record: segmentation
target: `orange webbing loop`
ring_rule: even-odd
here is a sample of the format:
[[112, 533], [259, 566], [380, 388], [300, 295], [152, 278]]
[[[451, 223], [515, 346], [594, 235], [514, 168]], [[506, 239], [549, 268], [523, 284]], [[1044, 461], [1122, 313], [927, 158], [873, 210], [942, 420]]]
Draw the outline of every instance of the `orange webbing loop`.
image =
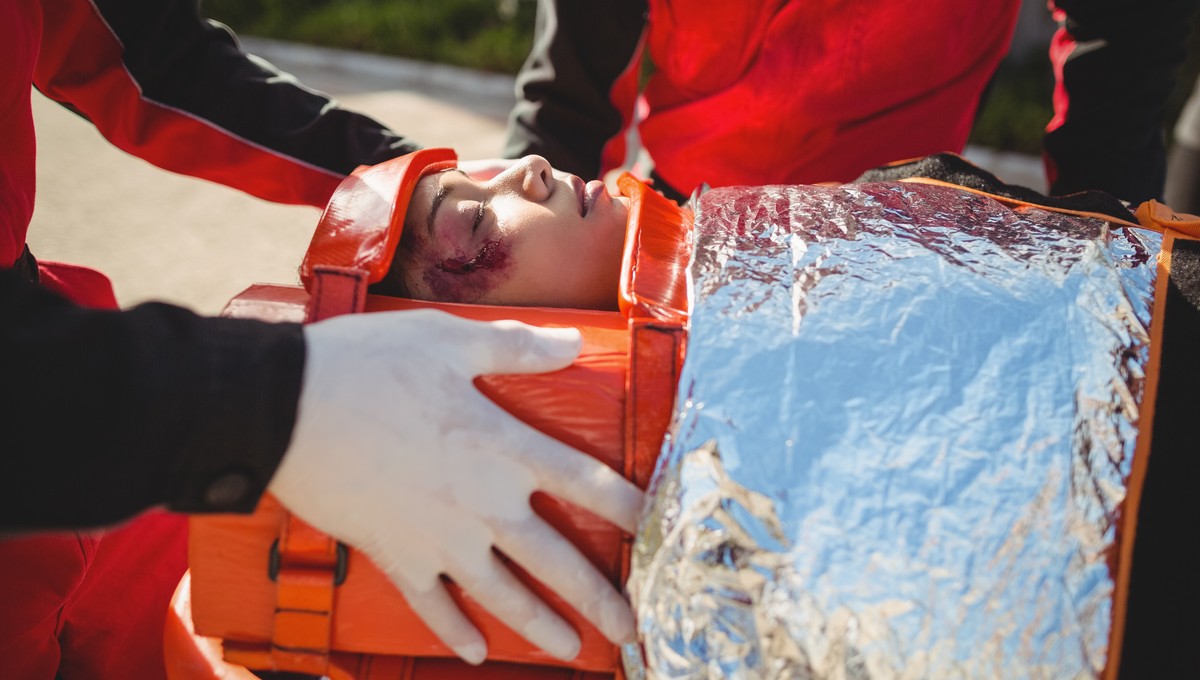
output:
[[311, 282], [312, 294], [308, 305], [306, 322], [311, 323], [342, 314], [359, 313], [364, 309], [368, 285], [368, 273], [365, 269], [320, 265], [313, 269]]
[[647, 487], [659, 454], [663, 437], [674, 411], [675, 389], [681, 369], [686, 336], [682, 325], [639, 318], [629, 320], [630, 331], [629, 368], [626, 379], [624, 476], [643, 490]]
[[345, 577], [348, 554], [345, 546], [289, 514], [276, 543], [272, 548], [269, 564], [270, 575], [276, 583], [276, 598], [271, 648], [274, 666], [279, 669], [323, 675], [328, 672], [335, 588]]
[[[1142, 203], [1137, 209], [1135, 215], [1141, 225], [1146, 228], [1161, 232], [1173, 230], [1192, 238], [1200, 239], [1200, 217], [1184, 213], [1178, 213], [1153, 199]], [[1164, 280], [1163, 273], [1160, 269], [1160, 281]], [[1164, 247], [1164, 253], [1168, 251]]]

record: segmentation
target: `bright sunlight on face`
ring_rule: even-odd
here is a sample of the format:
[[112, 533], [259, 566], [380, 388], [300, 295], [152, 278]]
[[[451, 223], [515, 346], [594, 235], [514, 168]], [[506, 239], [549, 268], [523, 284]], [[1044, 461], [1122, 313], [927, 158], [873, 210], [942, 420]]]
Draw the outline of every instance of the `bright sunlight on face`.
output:
[[602, 181], [583, 182], [579, 177], [555, 171], [544, 158], [529, 155], [489, 181], [478, 181], [455, 169], [427, 176], [418, 183], [410, 202], [397, 255], [408, 296], [419, 299], [501, 305], [615, 309], [629, 199], [611, 196]]

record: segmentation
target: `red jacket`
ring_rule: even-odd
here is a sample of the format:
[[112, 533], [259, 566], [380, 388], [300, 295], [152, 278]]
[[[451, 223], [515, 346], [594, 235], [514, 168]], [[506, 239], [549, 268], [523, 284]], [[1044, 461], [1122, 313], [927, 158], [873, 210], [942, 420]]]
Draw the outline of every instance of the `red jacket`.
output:
[[[299, 327], [198, 317], [187, 310], [155, 303], [115, 314], [72, 306], [23, 280], [36, 271], [22, 255], [35, 194], [35, 147], [30, 85], [89, 119], [112, 144], [166, 169], [227, 184], [268, 200], [323, 206], [339, 181], [359, 164], [373, 164], [419, 147], [369, 118], [345, 110], [241, 51], [227, 28], [200, 20], [193, 0], [0, 0], [0, 177], [0, 368], [14, 398], [0, 410], [6, 474], [0, 476], [0, 527], [75, 526], [112, 522], [155, 504], [191, 511], [251, 509], [277, 464], [289, 439], [305, 357]], [[42, 283], [76, 300], [103, 304], [102, 277], [61, 279], [43, 269]], [[241, 494], [214, 505], [208, 486], [232, 468], [247, 477]], [[18, 262], [25, 275], [3, 271]], [[56, 426], [70, 413], [72, 427]]]
[[12, 531], [111, 524], [154, 506], [197, 512], [252, 510], [290, 441], [306, 350], [299, 325], [199, 317], [185, 309], [155, 303], [120, 312], [74, 305], [47, 288], [95, 308], [116, 306], [104, 277], [83, 268], [36, 266], [24, 247], [35, 195], [35, 140], [30, 101], [32, 85], [87, 118], [116, 146], [169, 170], [228, 184], [268, 200], [323, 206], [341, 178], [359, 164], [375, 163], [417, 147], [374, 121], [341, 109], [242, 53], [226, 29], [200, 21], [195, 0], [0, 0], [0, 339], [0, 370], [6, 396], [0, 407], [0, 666], [0, 677], [162, 678], [162, 634], [169, 599], [186, 565], [185, 523], [179, 515], [145, 514], [101, 535], [60, 533], [12, 537]]
[[1021, 2], [956, 2], [949, 0], [817, 0], [738, 2], [687, 0], [622, 1], [598, 6], [593, 3], [542, 2], [541, 36], [517, 86], [523, 95], [511, 128], [507, 154], [544, 153], [553, 164], [591, 177], [622, 162], [624, 154], [622, 135], [632, 117], [642, 54], [648, 54], [654, 69], [645, 86], [646, 117], [637, 130], [659, 176], [686, 194], [702, 182], [721, 185], [849, 181], [868, 169], [891, 161], [943, 151], [960, 151], [966, 142], [981, 93], [1007, 49]]
[[[660, 176], [686, 196], [699, 181], [719, 185], [847, 180], [876, 165], [937, 152], [960, 150], [967, 139], [981, 91], [1007, 47], [1020, 2], [1010, 0], [991, 3], [911, 0], [723, 2], [692, 0], [610, 0], [602, 4], [556, 0], [539, 0], [539, 35], [518, 81], [520, 99], [510, 123], [506, 155], [542, 154], [560, 169], [595, 177], [625, 159], [624, 133], [633, 117], [642, 55], [650, 56], [654, 70], [644, 89], [648, 117], [638, 130]], [[1045, 139], [1045, 157], [1053, 195], [1098, 188], [1133, 203], [1161, 196], [1165, 171], [1163, 123], [1178, 68], [1186, 55], [1186, 41], [1198, 0], [1112, 1], [1054, 0], [1061, 27], [1050, 50], [1056, 76], [1055, 115]]]
[[0, 21], [6, 38], [0, 42], [0, 125], [6, 140], [0, 147], [0, 267], [10, 267], [21, 252], [34, 201], [34, 136], [29, 97], [30, 85], [86, 117], [113, 145], [166, 169], [226, 184], [267, 200], [323, 207], [339, 180], [360, 164], [377, 162], [420, 148], [374, 121], [335, 106], [328, 97], [305, 90], [263, 62], [248, 59], [226, 28], [200, 20], [195, 2], [176, 0], [1, 0]]

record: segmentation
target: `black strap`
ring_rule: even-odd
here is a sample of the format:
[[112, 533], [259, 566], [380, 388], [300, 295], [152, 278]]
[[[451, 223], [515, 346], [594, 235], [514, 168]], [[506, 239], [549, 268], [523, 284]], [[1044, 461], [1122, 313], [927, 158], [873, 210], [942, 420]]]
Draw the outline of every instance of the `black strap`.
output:
[[18, 275], [32, 283], [40, 283], [38, 265], [27, 244], [25, 245], [22, 253], [13, 265], [13, 269]]
[[1194, 677], [1197, 669], [1195, 645], [1200, 638], [1200, 566], [1190, 557], [1200, 534], [1200, 504], [1197, 500], [1197, 485], [1200, 481], [1200, 342], [1200, 241], [1175, 239], [1171, 254], [1171, 265], [1162, 319], [1159, 377], [1156, 403], [1150, 427], [1152, 447], [1143, 487], [1136, 531], [1119, 677], [1123, 679]]

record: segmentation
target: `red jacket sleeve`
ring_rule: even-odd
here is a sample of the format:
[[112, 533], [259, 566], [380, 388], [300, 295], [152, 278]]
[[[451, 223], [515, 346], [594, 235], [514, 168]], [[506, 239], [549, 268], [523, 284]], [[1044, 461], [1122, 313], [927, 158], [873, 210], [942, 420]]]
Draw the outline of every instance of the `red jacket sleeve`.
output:
[[41, 92], [86, 117], [114, 145], [165, 169], [222, 183], [270, 201], [324, 206], [339, 180], [360, 164], [372, 164], [420, 148], [411, 140], [401, 137], [370, 118], [340, 108], [329, 97], [305, 88], [266, 62], [241, 51], [233, 34], [221, 25], [200, 19], [195, 0], [43, 0], [45, 31], [33, 81]]

